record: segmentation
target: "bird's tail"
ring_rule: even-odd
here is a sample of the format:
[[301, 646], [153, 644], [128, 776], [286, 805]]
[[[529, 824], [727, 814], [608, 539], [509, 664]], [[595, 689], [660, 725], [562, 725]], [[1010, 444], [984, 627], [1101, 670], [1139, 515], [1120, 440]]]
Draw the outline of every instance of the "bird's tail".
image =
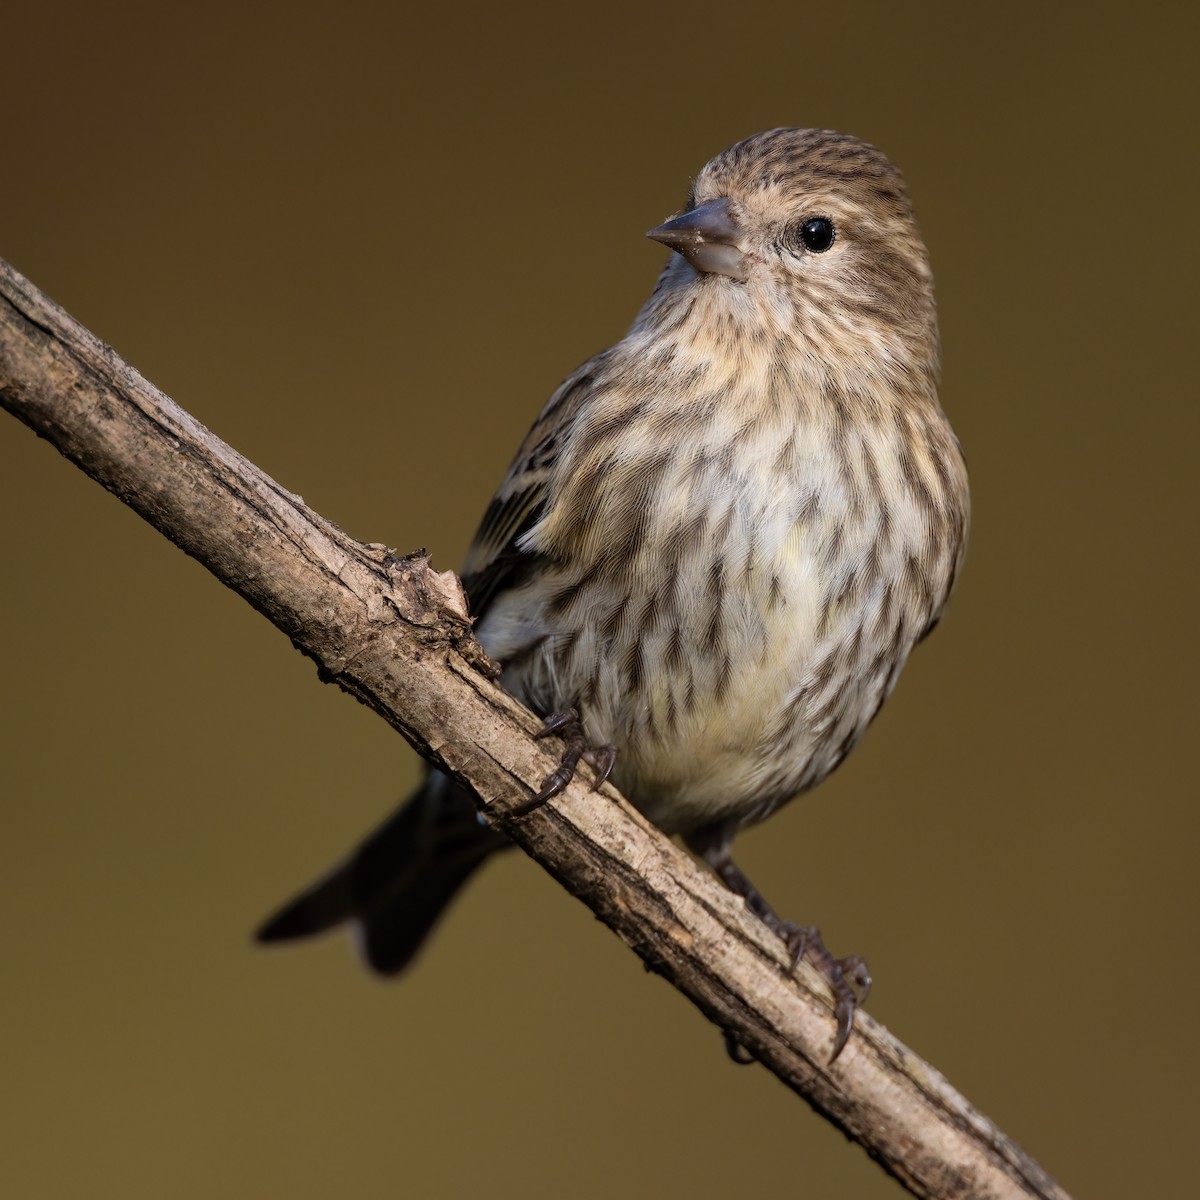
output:
[[489, 854], [510, 844], [506, 838], [480, 821], [472, 797], [446, 777], [432, 771], [421, 788], [346, 859], [278, 911], [257, 930], [256, 941], [269, 943], [313, 936], [349, 922], [357, 924], [362, 953], [373, 971], [395, 975], [408, 965], [460, 887]]

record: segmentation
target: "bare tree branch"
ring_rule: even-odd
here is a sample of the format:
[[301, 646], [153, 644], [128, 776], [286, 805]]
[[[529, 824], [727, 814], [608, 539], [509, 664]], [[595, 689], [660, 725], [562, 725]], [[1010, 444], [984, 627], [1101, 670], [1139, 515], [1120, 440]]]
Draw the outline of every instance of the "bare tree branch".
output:
[[557, 800], [519, 820], [508, 815], [531, 797], [555, 762], [551, 748], [530, 738], [539, 722], [494, 684], [495, 670], [473, 637], [461, 588], [454, 575], [433, 573], [423, 553], [396, 559], [384, 547], [359, 544], [312, 511], [190, 417], [5, 263], [0, 262], [0, 403], [265, 615], [317, 664], [319, 673], [379, 713], [421, 753], [478, 792], [487, 815], [721, 1028], [873, 1156], [913, 1194], [924, 1197], [1067, 1197], [1045, 1173], [931, 1068], [864, 1013], [858, 1014], [851, 1042], [835, 1064], [827, 1065], [835, 1029], [827, 989], [807, 964], [791, 971], [782, 945], [731, 893], [648, 823], [609, 787], [591, 794], [587, 779], [574, 782]]

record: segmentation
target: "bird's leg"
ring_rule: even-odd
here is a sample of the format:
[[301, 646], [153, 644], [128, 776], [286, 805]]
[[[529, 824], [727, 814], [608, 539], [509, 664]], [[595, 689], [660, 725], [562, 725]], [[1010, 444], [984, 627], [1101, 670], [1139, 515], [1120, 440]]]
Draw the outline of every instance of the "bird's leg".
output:
[[538, 739], [560, 733], [564, 742], [564, 751], [558, 768], [545, 778], [538, 793], [528, 801], [513, 810], [513, 815], [522, 816], [537, 809], [564, 790], [572, 780], [581, 759], [590, 763], [597, 774], [592, 790], [597, 790], [608, 779], [616, 760], [617, 750], [614, 745], [589, 746], [585, 739], [579, 714], [575, 708], [569, 708], [549, 715], [534, 736]]
[[707, 863], [731, 891], [744, 898], [747, 907], [784, 941], [794, 967], [805, 955], [829, 985], [834, 997], [837, 1029], [831, 1063], [839, 1056], [849, 1037], [856, 1009], [866, 1001], [871, 985], [871, 978], [864, 960], [858, 956], [835, 959], [826, 948], [818, 929], [812, 926], [801, 926], [780, 917], [744, 873], [732, 860], [730, 850], [736, 826], [730, 824], [702, 829], [684, 837], [687, 845]]

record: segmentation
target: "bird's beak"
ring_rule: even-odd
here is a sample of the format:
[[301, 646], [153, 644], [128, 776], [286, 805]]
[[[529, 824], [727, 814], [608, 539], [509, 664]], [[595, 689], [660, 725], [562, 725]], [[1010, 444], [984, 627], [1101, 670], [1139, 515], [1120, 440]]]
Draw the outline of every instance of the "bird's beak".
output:
[[734, 214], [734, 206], [728, 198], [720, 198], [706, 203], [680, 215], [649, 231], [648, 237], [664, 244], [685, 258], [698, 272], [724, 275], [739, 280], [746, 279], [746, 261], [741, 247], [742, 231]]

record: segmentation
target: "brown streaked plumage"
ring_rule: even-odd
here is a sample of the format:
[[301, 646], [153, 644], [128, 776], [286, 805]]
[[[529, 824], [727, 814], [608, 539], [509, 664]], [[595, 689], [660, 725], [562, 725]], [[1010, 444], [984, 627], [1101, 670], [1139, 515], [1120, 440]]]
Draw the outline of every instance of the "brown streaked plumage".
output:
[[[966, 549], [968, 502], [965, 464], [936, 395], [939, 354], [932, 276], [901, 176], [879, 150], [828, 131], [778, 129], [748, 138], [712, 160], [696, 178], [686, 210], [650, 234], [675, 251], [627, 337], [568, 376], [537, 419], [484, 518], [463, 570], [484, 645], [504, 666], [505, 685], [560, 730], [567, 709], [577, 709], [584, 741], [617, 747], [613, 777], [627, 797], [667, 833], [678, 834], [800, 955], [807, 952], [833, 986], [839, 1017], [835, 1054], [848, 1036], [859, 987], [870, 986], [862, 960], [831, 958], [816, 931], [780, 920], [729, 857], [733, 835], [819, 782], [843, 760], [890, 692], [911, 648], [937, 623]], [[405, 966], [460, 883], [503, 840], [476, 820], [471, 800], [434, 772], [411, 802], [345, 863], [262, 928], [263, 940], [302, 936], [354, 919], [372, 967], [390, 973]]]

